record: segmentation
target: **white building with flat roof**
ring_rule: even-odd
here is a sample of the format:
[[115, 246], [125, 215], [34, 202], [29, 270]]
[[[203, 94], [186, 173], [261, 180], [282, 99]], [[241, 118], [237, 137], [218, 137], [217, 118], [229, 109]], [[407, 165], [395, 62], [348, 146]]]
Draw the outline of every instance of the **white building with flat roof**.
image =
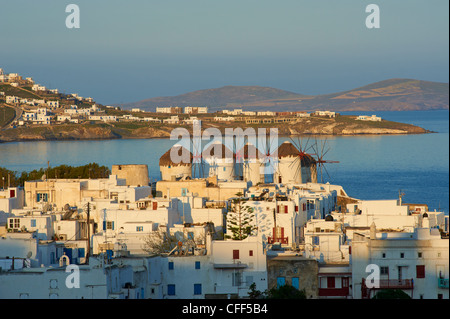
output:
[[[413, 299], [449, 299], [449, 238], [442, 238], [438, 228], [417, 228], [412, 232], [378, 232], [374, 222], [368, 235], [354, 233], [352, 241], [352, 252], [351, 256], [352, 268], [353, 296], [357, 299], [372, 298], [380, 289], [401, 289]], [[376, 270], [375, 275], [379, 274], [379, 281], [375, 282], [367, 280], [369, 274]], [[368, 265], [371, 270], [367, 271]]]

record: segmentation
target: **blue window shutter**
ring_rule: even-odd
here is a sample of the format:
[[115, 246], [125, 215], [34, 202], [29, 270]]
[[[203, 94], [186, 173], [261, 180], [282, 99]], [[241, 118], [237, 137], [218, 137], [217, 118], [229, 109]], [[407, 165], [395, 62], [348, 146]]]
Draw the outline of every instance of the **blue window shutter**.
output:
[[168, 263], [168, 266], [169, 270], [173, 270], [174, 268], [174, 264], [172, 261]]
[[114, 227], [114, 220], [112, 223], [112, 230], [116, 229]]
[[168, 294], [169, 295], [175, 295], [175, 285], [173, 284], [169, 284], [167, 288]]
[[293, 277], [292, 280], [292, 286], [297, 289], [299, 289], [299, 278], [297, 277]]
[[195, 269], [200, 269], [200, 261], [196, 261], [195, 264]]
[[201, 295], [202, 293], [202, 285], [200, 284], [194, 284], [194, 295]]
[[285, 277], [278, 277], [277, 280], [277, 288], [281, 288], [280, 287], [285, 285]]
[[106, 230], [106, 221], [103, 221], [103, 230]]
[[82, 258], [85, 257], [85, 248], [78, 248], [78, 257]]

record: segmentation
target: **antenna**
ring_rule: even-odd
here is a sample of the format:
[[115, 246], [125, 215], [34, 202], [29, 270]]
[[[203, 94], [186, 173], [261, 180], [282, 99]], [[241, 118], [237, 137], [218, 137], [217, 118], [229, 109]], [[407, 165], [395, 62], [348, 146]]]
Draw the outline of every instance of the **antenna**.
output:
[[401, 207], [402, 203], [402, 199], [405, 194], [405, 193], [402, 192], [400, 188], [399, 191], [399, 204]]
[[90, 204], [88, 201], [87, 206], [87, 249], [86, 256], [85, 261], [86, 259], [86, 264], [89, 264], [90, 248]]

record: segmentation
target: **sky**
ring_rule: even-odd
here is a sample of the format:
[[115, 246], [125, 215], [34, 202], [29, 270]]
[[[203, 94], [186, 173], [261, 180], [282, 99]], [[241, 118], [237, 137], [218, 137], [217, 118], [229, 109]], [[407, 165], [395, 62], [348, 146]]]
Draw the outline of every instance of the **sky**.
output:
[[[221, 87], [227, 85], [250, 85], [267, 86], [303, 94], [326, 94], [354, 88], [390, 78], [408, 78], [449, 83], [449, 0], [339, 0], [165, 0], [93, 0], [18, 0], [12, 1], [0, 0], [0, 66], [5, 72], [31, 76], [38, 83], [65, 93], [77, 93], [85, 97], [92, 97], [100, 104], [121, 104], [159, 96], [172, 96], [197, 90]], [[78, 5], [80, 12], [80, 28], [66, 28], [66, 6], [72, 3]], [[379, 6], [380, 27], [368, 29], [366, 25], [366, 7], [373, 3]]]

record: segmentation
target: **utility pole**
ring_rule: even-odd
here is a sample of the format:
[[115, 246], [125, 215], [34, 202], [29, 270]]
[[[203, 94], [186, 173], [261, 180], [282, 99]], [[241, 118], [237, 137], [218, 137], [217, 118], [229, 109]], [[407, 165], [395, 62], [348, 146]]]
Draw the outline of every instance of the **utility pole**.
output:
[[87, 245], [86, 260], [86, 264], [89, 264], [90, 248], [90, 204], [88, 201], [87, 206], [87, 241]]

